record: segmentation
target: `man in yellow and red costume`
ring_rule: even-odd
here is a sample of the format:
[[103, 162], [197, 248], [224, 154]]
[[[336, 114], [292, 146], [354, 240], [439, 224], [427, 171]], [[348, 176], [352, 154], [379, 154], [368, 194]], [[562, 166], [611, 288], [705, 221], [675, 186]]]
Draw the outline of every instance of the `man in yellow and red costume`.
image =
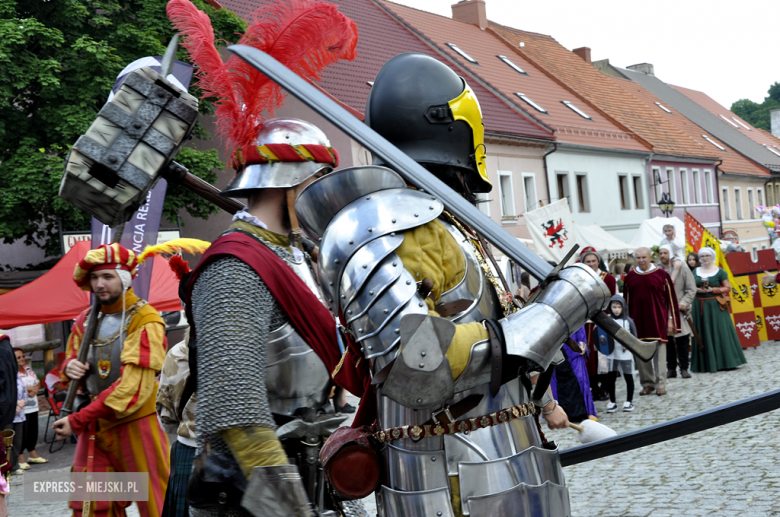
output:
[[[157, 388], [155, 378], [163, 364], [166, 349], [165, 326], [157, 311], [145, 301], [135, 295], [130, 285], [137, 272], [138, 259], [133, 251], [114, 243], [89, 251], [75, 268], [74, 280], [81, 289], [90, 291], [98, 298], [101, 307], [94, 339], [90, 344], [87, 362], [81, 363], [77, 358], [90, 308], [83, 312], [73, 325], [62, 370], [65, 378], [81, 382], [92, 401], [77, 412], [54, 423], [59, 439], [67, 438], [72, 432], [79, 435], [72, 471], [77, 472], [149, 472], [149, 500], [137, 502], [142, 516], [160, 516], [169, 475], [169, 442], [157, 419], [155, 405]], [[89, 516], [123, 516], [130, 502], [91, 502]], [[82, 516], [82, 503], [73, 501], [71, 505], [75, 516]]]

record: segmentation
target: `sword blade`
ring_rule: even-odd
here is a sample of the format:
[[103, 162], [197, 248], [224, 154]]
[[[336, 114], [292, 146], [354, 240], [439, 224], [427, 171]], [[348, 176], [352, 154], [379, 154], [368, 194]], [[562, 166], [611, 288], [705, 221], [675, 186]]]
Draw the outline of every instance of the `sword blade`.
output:
[[670, 421], [602, 440], [564, 450], [560, 454], [561, 462], [564, 467], [629, 451], [702, 431], [754, 416], [780, 408], [780, 389], [762, 394], [675, 419]]
[[234, 45], [227, 48], [232, 52], [274, 81], [363, 146], [379, 156], [408, 182], [440, 199], [448, 210], [455, 214], [538, 280], [546, 278], [553, 268], [546, 262], [469, 202], [365, 124], [356, 118], [313, 86], [269, 55], [257, 49], [242, 45]]

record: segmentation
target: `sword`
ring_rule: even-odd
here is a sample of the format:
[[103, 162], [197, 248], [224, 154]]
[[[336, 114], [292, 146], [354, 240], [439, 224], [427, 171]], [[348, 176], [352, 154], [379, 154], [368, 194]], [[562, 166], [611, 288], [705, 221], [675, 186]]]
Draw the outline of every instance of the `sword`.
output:
[[[357, 119], [318, 89], [267, 54], [255, 48], [243, 45], [232, 45], [228, 49], [289, 92], [363, 146], [381, 158], [407, 181], [417, 187], [438, 197], [447, 208], [503, 252], [507, 256], [528, 271], [530, 275], [541, 281], [554, 279], [557, 273], [551, 266], [482, 212], [428, 171], [361, 121]], [[649, 343], [640, 341], [616, 323], [601, 311], [594, 315], [589, 315], [594, 322], [644, 361], [649, 361], [655, 353], [657, 342]]]
[[685, 318], [686, 318], [699, 346], [700, 350], [704, 350], [704, 346], [702, 341], [695, 327], [691, 316], [689, 311], [685, 313]]

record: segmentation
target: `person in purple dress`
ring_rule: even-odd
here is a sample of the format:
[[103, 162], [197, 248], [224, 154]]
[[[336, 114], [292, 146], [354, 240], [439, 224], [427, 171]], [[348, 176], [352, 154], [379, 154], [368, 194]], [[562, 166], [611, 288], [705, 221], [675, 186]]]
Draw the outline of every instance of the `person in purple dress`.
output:
[[581, 348], [582, 353], [575, 352], [567, 345], [563, 346], [565, 361], [557, 365], [551, 384], [553, 396], [568, 415], [570, 421], [576, 422], [588, 419], [597, 420], [597, 415], [590, 388], [590, 381], [588, 375], [586, 353], [587, 353], [586, 334], [584, 326], [569, 337]]

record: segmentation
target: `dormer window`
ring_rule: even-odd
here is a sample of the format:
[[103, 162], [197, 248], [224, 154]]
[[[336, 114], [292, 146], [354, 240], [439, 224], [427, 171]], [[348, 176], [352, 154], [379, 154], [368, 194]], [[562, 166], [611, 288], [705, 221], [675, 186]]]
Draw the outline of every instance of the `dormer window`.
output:
[[659, 102], [655, 102], [656, 105], [666, 112], [671, 114], [673, 112]]
[[563, 104], [582, 117], [588, 120], [592, 120], [591, 117], [575, 106], [570, 102], [568, 101], [561, 101]]
[[751, 131], [751, 128], [738, 119], [734, 117], [731, 117], [733, 120], [743, 127], [749, 131]]
[[507, 58], [506, 56], [498, 55], [497, 57], [511, 68], [519, 73], [523, 75], [529, 75], [524, 70]]
[[479, 64], [478, 63], [475, 59], [470, 56], [456, 45], [451, 43], [446, 43], [447, 46], [457, 53], [462, 57], [471, 63], [475, 64]]
[[719, 116], [725, 121], [732, 126], [737, 129], [739, 129], [739, 126], [730, 120], [726, 117], [724, 115], [720, 114]]
[[714, 146], [721, 150], [722, 151], [726, 151], [726, 149], [707, 136], [706, 135], [702, 135], [702, 137]]
[[549, 114], [546, 110], [526, 96], [525, 94], [516, 92], [515, 95], [517, 96], [532, 107], [538, 111], [545, 114]]

